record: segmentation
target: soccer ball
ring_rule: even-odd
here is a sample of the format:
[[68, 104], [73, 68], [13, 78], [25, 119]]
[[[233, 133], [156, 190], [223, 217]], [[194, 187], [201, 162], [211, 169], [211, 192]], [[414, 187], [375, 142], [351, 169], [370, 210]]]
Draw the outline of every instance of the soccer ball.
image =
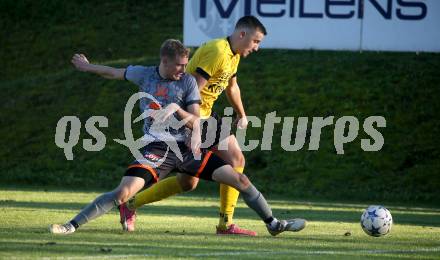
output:
[[361, 221], [360, 223], [362, 228], [368, 235], [376, 237], [382, 236], [387, 234], [390, 232], [392, 225], [392, 218], [391, 214], [388, 209], [382, 206], [376, 205], [371, 205], [364, 211], [361, 217]]

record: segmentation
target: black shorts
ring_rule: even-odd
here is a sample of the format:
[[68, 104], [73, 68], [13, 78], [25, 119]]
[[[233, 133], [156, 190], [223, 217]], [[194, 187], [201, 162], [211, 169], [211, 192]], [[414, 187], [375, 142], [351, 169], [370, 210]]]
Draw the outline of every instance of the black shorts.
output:
[[[212, 112], [210, 118], [206, 119], [201, 119], [201, 136], [202, 144], [206, 144], [202, 145], [203, 149], [210, 150], [216, 146], [223, 140], [229, 136], [231, 135], [231, 129], [229, 129], [229, 133], [221, 135], [222, 125], [222, 119], [214, 112]], [[209, 124], [207, 123], [211, 120], [216, 122], [216, 124], [211, 123]], [[224, 125], [226, 131], [227, 129], [225, 124], [225, 126]], [[209, 139], [208, 142], [205, 140]], [[208, 146], [206, 146], [207, 143]]]
[[126, 172], [125, 176], [134, 176], [144, 178], [148, 182], [147, 180], [151, 180], [151, 175], [152, 177], [153, 183], [167, 176], [172, 171], [176, 171], [190, 175], [201, 179], [212, 180], [212, 173], [217, 169], [227, 164], [221, 159], [210, 151], [203, 152], [199, 160], [195, 159], [191, 150], [182, 142], [177, 143], [181, 156], [181, 160], [174, 150], [168, 149], [168, 145], [164, 142], [155, 142], [149, 144], [143, 148], [142, 153], [144, 158], [140, 161], [136, 160], [130, 164]]

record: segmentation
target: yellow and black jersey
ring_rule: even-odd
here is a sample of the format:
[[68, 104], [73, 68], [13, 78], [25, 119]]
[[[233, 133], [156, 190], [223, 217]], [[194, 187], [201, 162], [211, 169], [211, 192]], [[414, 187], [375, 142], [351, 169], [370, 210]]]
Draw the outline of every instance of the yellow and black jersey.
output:
[[230, 79], [236, 75], [238, 66], [240, 59], [240, 55], [233, 52], [228, 38], [223, 38], [217, 39], [208, 42], [199, 47], [189, 62], [186, 71], [192, 74], [198, 73], [205, 78], [208, 82], [204, 88], [200, 91], [201, 97], [200, 116], [203, 118], [207, 118], [210, 116], [214, 102], [216, 101], [218, 97], [228, 85]]

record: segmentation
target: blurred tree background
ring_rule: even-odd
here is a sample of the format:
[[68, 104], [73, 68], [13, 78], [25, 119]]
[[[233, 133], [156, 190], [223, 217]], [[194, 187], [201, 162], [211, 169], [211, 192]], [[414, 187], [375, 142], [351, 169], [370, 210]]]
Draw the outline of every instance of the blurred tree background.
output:
[[[183, 39], [183, 3], [179, 1], [86, 1], [82, 0], [62, 1], [2, 0], [0, 4], [0, 57], [3, 66], [0, 71], [1, 107], [0, 180], [3, 186], [26, 185], [52, 185], [61, 189], [112, 188], [118, 183], [132, 157], [128, 149], [114, 142], [114, 138], [124, 139], [123, 126], [123, 111], [128, 98], [138, 89], [130, 83], [104, 80], [96, 76], [75, 71], [69, 62], [74, 53], [84, 53], [91, 62], [121, 67], [131, 64], [154, 65], [159, 63], [158, 52], [161, 43], [168, 38]], [[245, 153], [247, 166], [245, 171], [262, 191], [292, 198], [309, 198], [384, 201], [407, 201], [437, 203], [440, 199], [439, 142], [440, 55], [431, 53], [341, 52], [307, 50], [303, 51], [264, 49], [241, 61], [238, 78], [247, 114], [263, 119], [267, 113], [274, 111], [281, 117], [295, 117], [292, 136], [294, 141], [298, 117], [309, 117], [309, 130], [313, 117], [336, 116], [334, 121], [343, 116], [356, 116], [360, 122], [359, 136], [352, 142], [344, 146], [345, 155], [337, 155], [333, 143], [334, 125], [323, 128], [319, 151], [308, 151], [308, 142], [298, 152], [286, 152], [281, 147], [281, 133], [283, 122], [276, 124], [271, 151], [256, 150]], [[74, 148], [74, 161], [67, 161], [62, 150], [55, 145], [54, 139], [57, 122], [62, 116], [78, 116], [82, 123], [80, 142]], [[109, 127], [100, 129], [107, 137], [106, 147], [100, 152], [87, 152], [82, 147], [82, 139], [90, 138], [84, 127], [86, 120], [93, 114], [109, 118]], [[362, 128], [362, 123], [368, 116], [384, 116], [387, 122], [386, 128], [378, 128], [386, 141], [381, 151], [367, 153], [361, 149], [360, 140], [367, 137]], [[246, 139], [262, 139], [263, 128], [249, 127]], [[214, 108], [221, 114], [227, 103], [224, 94]], [[216, 192], [218, 186], [201, 184], [200, 192]], [[137, 137], [141, 135], [141, 123], [134, 126]]]

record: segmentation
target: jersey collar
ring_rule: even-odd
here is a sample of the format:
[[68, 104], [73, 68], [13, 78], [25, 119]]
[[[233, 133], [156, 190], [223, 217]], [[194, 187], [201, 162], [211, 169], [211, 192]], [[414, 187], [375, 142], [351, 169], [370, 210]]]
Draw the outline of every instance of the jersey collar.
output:
[[159, 70], [159, 66], [156, 66], [155, 68], [156, 74], [158, 79], [162, 81], [169, 81], [169, 79], [164, 78], [160, 75]]
[[227, 37], [226, 38], [226, 39], [228, 43], [232, 54], [235, 55], [237, 54], [233, 51], [232, 46], [230, 39], [230, 36], [229, 36]]

